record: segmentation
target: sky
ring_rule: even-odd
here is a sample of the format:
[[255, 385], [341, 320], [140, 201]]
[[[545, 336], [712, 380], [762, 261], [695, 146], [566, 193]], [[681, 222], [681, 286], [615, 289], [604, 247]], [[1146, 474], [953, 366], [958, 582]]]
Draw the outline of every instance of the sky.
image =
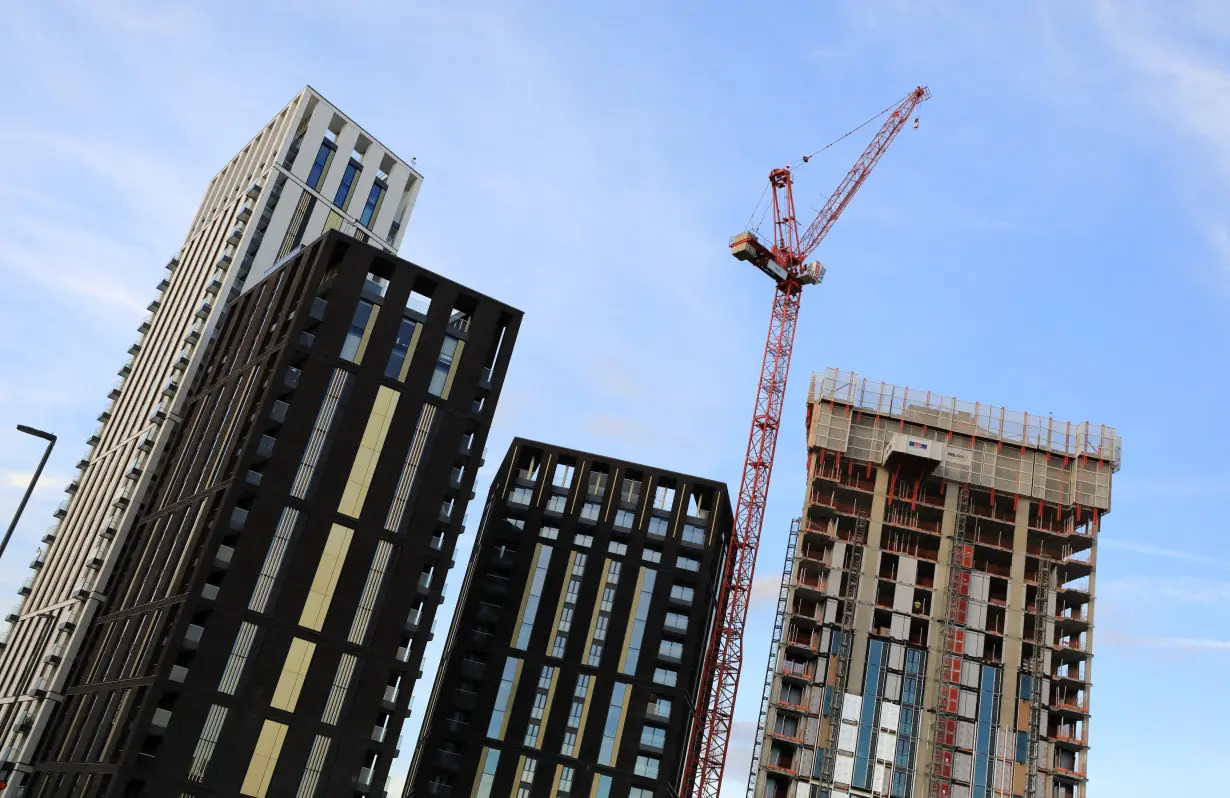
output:
[[[1218, 0], [960, 3], [897, 0], [778, 3], [298, 2], [181, 4], [130, 0], [6, 2], [0, 13], [0, 521], [8, 521], [42, 449], [12, 429], [24, 422], [62, 437], [0, 568], [0, 595], [14, 598], [168, 259], [178, 248], [208, 180], [305, 84], [312, 85], [426, 176], [401, 255], [526, 312], [476, 488], [481, 497], [510, 438], [517, 435], [724, 480], [737, 492], [773, 288], [765, 276], [728, 255], [727, 238], [744, 229], [771, 170], [832, 141], [922, 83], [932, 88], [917, 130], [905, 129], [817, 252], [829, 275], [804, 295], [745, 648], [747, 654], [724, 795], [743, 795], [787, 527], [802, 508], [805, 462], [803, 419], [809, 374], [830, 366], [963, 399], [1115, 426], [1124, 439], [1123, 465], [1099, 543], [1089, 798], [1208, 793], [1230, 766], [1224, 722], [1230, 698], [1212, 685], [1230, 669], [1230, 557], [1220, 502], [1230, 499], [1230, 470], [1217, 437], [1230, 388], [1230, 6]], [[795, 176], [800, 216], [819, 208], [870, 138], [873, 125], [830, 149]], [[389, 793], [399, 790], [431, 685], [421, 681]], [[475, 504], [449, 583], [455, 597], [479, 514]], [[446, 603], [423, 672], [432, 675], [453, 607]]]

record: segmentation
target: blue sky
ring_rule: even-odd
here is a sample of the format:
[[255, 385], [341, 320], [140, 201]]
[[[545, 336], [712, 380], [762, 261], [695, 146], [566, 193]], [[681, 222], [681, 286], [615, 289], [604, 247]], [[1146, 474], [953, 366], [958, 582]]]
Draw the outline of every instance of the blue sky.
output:
[[[766, 278], [727, 255], [726, 238], [743, 228], [770, 169], [818, 148], [923, 82], [934, 92], [817, 253], [830, 269], [824, 285], [806, 291], [768, 513], [727, 795], [742, 791], [786, 526], [802, 505], [803, 406], [809, 372], [833, 365], [942, 394], [1119, 427], [1126, 451], [1100, 548], [1090, 798], [1196, 793], [1224, 780], [1226, 691], [1209, 689], [1230, 668], [1230, 560], [1219, 502], [1230, 499], [1230, 473], [1219, 440], [1230, 384], [1225, 352], [1230, 302], [1230, 7], [1217, 1], [984, 4], [915, 2], [743, 3], [292, 3], [190, 5], [45, 0], [0, 9], [0, 406], [0, 519], [9, 517], [40, 448], [11, 429], [19, 422], [54, 430], [63, 440], [0, 571], [0, 596], [13, 596], [170, 254], [175, 252], [209, 178], [307, 82], [423, 171], [426, 180], [401, 254], [521, 308], [527, 313], [490, 440], [490, 464], [516, 434], [724, 479], [736, 490], [772, 290]], [[871, 135], [865, 129], [797, 175], [799, 211], [819, 207]], [[397, 772], [405, 770], [429, 684], [422, 683]], [[451, 582], [454, 596], [473, 531], [468, 529]], [[495, 466], [479, 475], [481, 496]], [[429, 655], [438, 656], [446, 618]]]

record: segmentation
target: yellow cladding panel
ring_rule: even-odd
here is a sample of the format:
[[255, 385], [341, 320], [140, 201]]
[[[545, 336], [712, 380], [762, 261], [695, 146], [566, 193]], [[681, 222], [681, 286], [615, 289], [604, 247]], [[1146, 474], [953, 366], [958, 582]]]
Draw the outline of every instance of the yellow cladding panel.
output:
[[403, 383], [407, 376], [420, 336], [423, 325], [416, 323], [415, 328], [399, 373], [398, 380]]
[[366, 324], [357, 349], [354, 360], [355, 364], [361, 364], [366, 348], [368, 344], [377, 319], [380, 308], [379, 304], [373, 306]]
[[383, 447], [400, 394], [395, 390], [386, 386], [380, 386], [358, 450], [355, 457], [338, 510], [345, 515], [356, 518], [360, 514]]
[[443, 389], [441, 393], [441, 398], [448, 399], [462, 353], [466, 342], [458, 340], [449, 369]]
[[315, 644], [296, 637], [292, 642], [271, 702], [272, 707], [293, 713], [315, 649]]
[[334, 523], [321, 556], [311, 588], [299, 621], [300, 626], [317, 631], [321, 629], [331, 601], [353, 534], [353, 530]]
[[270, 720], [265, 720], [249, 764], [241, 789], [241, 794], [255, 798], [265, 798], [271, 778], [274, 772], [287, 729], [286, 725]]

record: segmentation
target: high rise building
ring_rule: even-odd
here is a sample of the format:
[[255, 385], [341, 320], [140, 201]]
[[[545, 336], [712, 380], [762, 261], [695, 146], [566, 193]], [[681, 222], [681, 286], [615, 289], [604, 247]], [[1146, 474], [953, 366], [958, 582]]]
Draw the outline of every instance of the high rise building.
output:
[[516, 438], [493, 481], [404, 793], [408, 796], [452, 795], [491, 798], [542, 796], [678, 796], [685, 751], [701, 694], [700, 672], [715, 616], [717, 591], [732, 527], [731, 507], [725, 484]]
[[110, 596], [111, 575], [132, 522], [158, 472], [168, 436], [181, 418], [185, 388], [192, 381], [226, 300], [270, 270], [272, 266], [328, 228], [337, 227], [390, 252], [396, 252], [419, 189], [420, 175], [310, 88], [305, 88], [212, 180], [178, 253], [172, 258], [104, 410], [56, 516], [59, 521], [44, 538], [47, 548], [35, 557], [35, 570], [9, 615], [0, 658], [0, 773], [26, 769], [54, 704], [62, 700], [65, 673], [98, 606]]
[[808, 485], [804, 513], [791, 532], [748, 795], [776, 798], [874, 796], [951, 796], [955, 798], [1084, 798], [1097, 538], [1102, 517], [1110, 508], [1112, 474], [1119, 467], [1121, 443], [1112, 427], [1070, 423], [873, 381], [831, 368], [813, 377], [808, 404]]
[[231, 302], [182, 409], [183, 420], [169, 442], [159, 476], [122, 546], [106, 592], [92, 620], [82, 621], [84, 640], [33, 760], [26, 798], [153, 796], [323, 797], [381, 794], [423, 656], [519, 324], [520, 312], [335, 231], [324, 236]]

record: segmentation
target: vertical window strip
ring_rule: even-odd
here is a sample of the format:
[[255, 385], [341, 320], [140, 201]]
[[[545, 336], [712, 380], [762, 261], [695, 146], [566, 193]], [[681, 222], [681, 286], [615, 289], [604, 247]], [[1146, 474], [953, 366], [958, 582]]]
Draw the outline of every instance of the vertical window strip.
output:
[[362, 645], [367, 632], [374, 607], [392, 551], [392, 544], [386, 541], [380, 541], [375, 552], [348, 637], [349, 642]]
[[514, 647], [523, 650], [527, 649], [532, 632], [534, 620], [539, 606], [553, 548], [549, 546], [538, 544], [536, 554], [535, 569], [522, 602], [521, 615], [521, 621]]
[[391, 532], [397, 532], [408, 504], [436, 413], [436, 406], [426, 401], [422, 408], [416, 427], [385, 523], [385, 529]]
[[358, 659], [351, 654], [342, 654], [322, 716], [322, 722], [331, 725], [336, 725], [340, 717], [341, 711], [350, 682]]
[[488, 727], [487, 734], [489, 738], [502, 740], [505, 728], [505, 717], [511, 703], [522, 661], [513, 657], [507, 657]]
[[523, 755], [521, 764], [522, 764], [519, 777], [519, 786], [517, 798], [529, 798], [530, 791], [532, 790], [537, 764], [537, 760]]
[[538, 748], [540, 730], [545, 717], [549, 714], [553, 689], [555, 680], [555, 668], [551, 666], [542, 666], [527, 726], [524, 743], [528, 747]]
[[241, 625], [217, 689], [223, 694], [234, 695], [246, 664], [257, 627], [253, 623], [245, 622]]
[[602, 589], [599, 606], [590, 633], [586, 665], [597, 667], [600, 663], [613, 608], [613, 602], [617, 588], [621, 569], [621, 563], [617, 561], [607, 560], [607, 574]]
[[656, 570], [641, 567], [638, 582], [638, 591], [632, 614], [629, 620], [628, 640], [621, 658], [620, 671], [626, 674], [634, 674], [639, 660], [651, 600], [656, 578]]
[[277, 579], [279, 571], [299, 517], [299, 511], [288, 507], [283, 510], [252, 594], [248, 607], [255, 612], [264, 612]]
[[380, 385], [367, 421], [360, 445], [356, 453], [338, 509], [340, 513], [356, 518], [360, 516], [371, 480], [374, 475], [400, 395], [397, 390]]
[[597, 763], [606, 766], [611, 766], [618, 754], [618, 732], [621, 725], [628, 685], [622, 682], [616, 682], [613, 689], [611, 700], [603, 730], [603, 735]]
[[563, 657], [571, 628], [587, 559], [587, 554], [580, 552], [574, 552], [571, 558], [571, 563], [569, 581], [564, 592], [561, 596], [559, 609], [557, 613], [556, 629], [550, 653], [553, 657], [559, 658]]
[[483, 749], [479, 780], [474, 792], [474, 798], [490, 798], [496, 771], [498, 767], [500, 750], [487, 747]]
[[291, 489], [291, 495], [301, 499], [305, 497], [337, 410], [341, 402], [349, 374], [345, 369], [336, 369], [328, 387], [325, 398], [322, 403], [302, 459]]
[[561, 753], [566, 756], [574, 756], [577, 745], [577, 738], [584, 723], [585, 709], [592, 677], [588, 674], [579, 674], [577, 680], [569, 713], [566, 724], [566, 729], [563, 742], [561, 746]]
[[197, 782], [203, 782], [205, 774], [217, 742], [228, 711], [226, 707], [216, 704], [211, 706], [193, 754], [187, 780]]
[[317, 735], [314, 740], [297, 793], [295, 798], [314, 798], [331, 742], [330, 738], [323, 735]]

